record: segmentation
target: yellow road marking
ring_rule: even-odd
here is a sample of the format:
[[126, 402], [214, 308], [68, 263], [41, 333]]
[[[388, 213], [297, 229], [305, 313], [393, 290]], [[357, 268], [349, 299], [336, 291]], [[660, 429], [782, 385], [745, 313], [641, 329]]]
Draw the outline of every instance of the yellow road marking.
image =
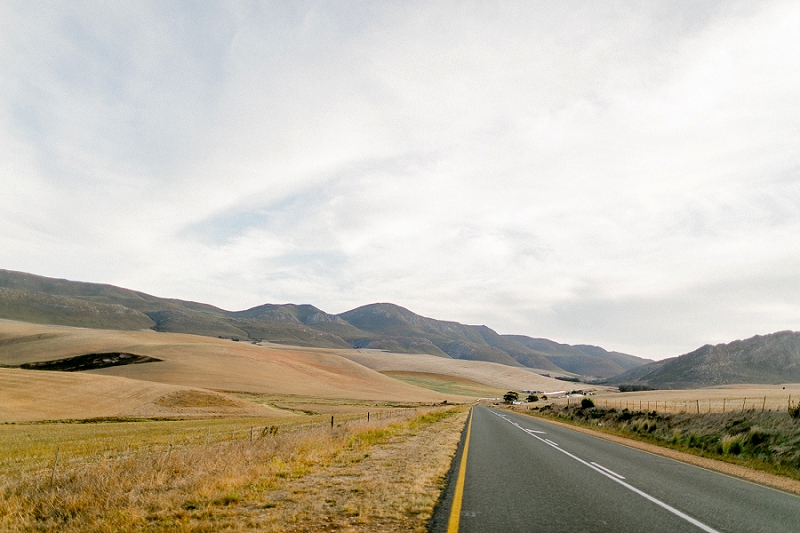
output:
[[465, 442], [461, 460], [459, 470], [448, 526], [447, 533], [458, 533], [461, 510], [462, 502], [468, 451], [470, 439], [472, 419], [474, 411], [474, 408], [470, 413]]

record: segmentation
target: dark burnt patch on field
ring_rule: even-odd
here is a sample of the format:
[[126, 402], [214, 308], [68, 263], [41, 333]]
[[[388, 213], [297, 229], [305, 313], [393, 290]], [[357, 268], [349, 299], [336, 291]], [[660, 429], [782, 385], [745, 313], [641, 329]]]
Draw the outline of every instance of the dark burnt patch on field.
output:
[[113, 353], [99, 353], [76, 356], [62, 359], [38, 362], [26, 363], [19, 366], [24, 369], [73, 372], [98, 369], [133, 364], [139, 364], [156, 362], [160, 362], [160, 359], [128, 353], [111, 352]]

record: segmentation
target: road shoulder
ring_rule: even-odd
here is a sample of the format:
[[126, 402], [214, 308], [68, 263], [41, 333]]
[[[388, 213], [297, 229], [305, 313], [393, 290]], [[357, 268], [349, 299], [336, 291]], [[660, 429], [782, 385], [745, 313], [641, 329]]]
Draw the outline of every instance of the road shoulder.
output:
[[691, 454], [632, 439], [597, 431], [584, 427], [553, 420], [516, 411], [510, 411], [518, 414], [522, 414], [546, 423], [559, 426], [656, 455], [662, 456], [726, 475], [735, 477], [791, 493], [800, 495], [800, 481], [741, 466]]

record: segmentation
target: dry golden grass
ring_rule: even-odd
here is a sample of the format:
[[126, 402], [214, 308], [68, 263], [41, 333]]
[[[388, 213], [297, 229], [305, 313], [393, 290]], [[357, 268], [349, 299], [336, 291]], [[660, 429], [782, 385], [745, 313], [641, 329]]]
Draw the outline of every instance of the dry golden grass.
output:
[[494, 388], [472, 380], [463, 378], [445, 375], [420, 372], [386, 371], [381, 373], [383, 374], [410, 384], [439, 392], [444, 394], [470, 396], [471, 397], [500, 397], [507, 391], [506, 389]]
[[[83, 375], [113, 376], [158, 383], [211, 390], [244, 392], [275, 395], [403, 402], [434, 402], [446, 399], [458, 401], [465, 398], [446, 396], [392, 379], [340, 356], [337, 350], [289, 347], [274, 345], [258, 346], [246, 343], [198, 336], [147, 331], [113, 331], [40, 325], [0, 320], [0, 364], [15, 365], [30, 362], [57, 359], [90, 353], [122, 352], [159, 358], [161, 362], [127, 365], [82, 372]], [[90, 402], [84, 407], [98, 409], [98, 413], [90, 416], [105, 416], [112, 407]], [[57, 397], [61, 394], [57, 387], [42, 392]]]
[[[423, 373], [464, 379], [487, 386], [492, 389], [515, 390], [531, 389], [536, 390], [563, 390], [573, 384], [540, 375], [527, 369], [488, 362], [451, 359], [421, 354], [399, 354], [365, 350], [363, 351], [342, 351], [343, 356], [362, 365], [380, 372], [404, 372]], [[606, 389], [607, 387], [590, 386], [591, 389]]]
[[[647, 411], [657, 410], [661, 412], [697, 412], [699, 407], [700, 413], [728, 412], [746, 410], [786, 410], [790, 396], [796, 402], [800, 397], [800, 384], [763, 385], [759, 384], [743, 384], [720, 387], [695, 389], [643, 391], [624, 393], [599, 393], [593, 398], [598, 406], [605, 407], [626, 408]], [[557, 403], [566, 403], [566, 399], [558, 399]]]
[[[51, 481], [52, 468], [31, 459], [6, 464], [6, 472], [0, 479], [0, 531], [320, 531], [333, 528], [342, 531], [423, 531], [440, 491], [464, 421], [465, 409], [420, 413], [407, 409], [406, 416], [367, 423], [362, 421], [291, 432], [287, 427], [235, 441], [174, 440], [171, 444], [134, 449], [89, 451], [74, 457], [64, 450]], [[170, 422], [161, 427], [165, 430], [185, 423]]]
[[0, 422], [9, 422], [63, 419], [78, 419], [102, 417], [140, 417], [144, 418], [165, 417], [175, 418], [233, 416], [289, 416], [290, 414], [215, 392], [132, 379], [75, 372], [70, 373], [0, 368]]

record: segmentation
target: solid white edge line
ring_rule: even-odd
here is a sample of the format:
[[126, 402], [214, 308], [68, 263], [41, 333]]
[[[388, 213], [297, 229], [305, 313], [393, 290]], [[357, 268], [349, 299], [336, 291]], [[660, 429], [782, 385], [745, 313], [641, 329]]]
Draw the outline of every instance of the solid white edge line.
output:
[[554, 446], [546, 439], [541, 438], [538, 435], [527, 433], [531, 436], [542, 442], [549, 444], [555, 449], [590, 468], [639, 495], [679, 517], [694, 525], [707, 533], [721, 533], [664, 502], [617, 478], [601, 469], [566, 451], [556, 445]]

